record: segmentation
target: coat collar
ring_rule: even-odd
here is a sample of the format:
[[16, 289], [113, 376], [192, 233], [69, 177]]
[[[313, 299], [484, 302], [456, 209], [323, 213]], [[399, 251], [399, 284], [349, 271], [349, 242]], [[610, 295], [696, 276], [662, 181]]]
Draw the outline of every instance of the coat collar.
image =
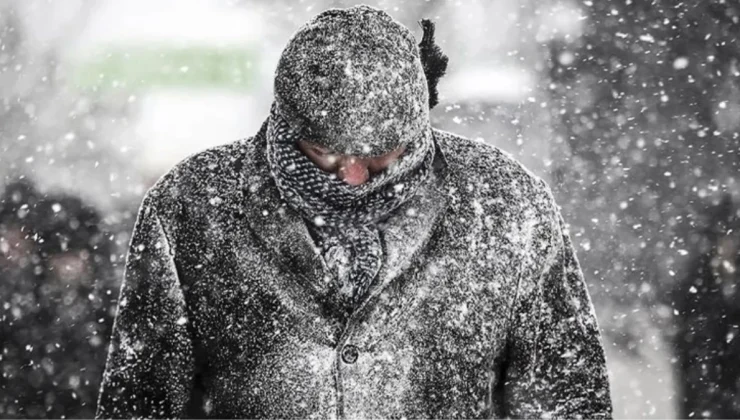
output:
[[[329, 291], [329, 271], [302, 217], [282, 200], [270, 174], [265, 154], [266, 144], [265, 137], [267, 122], [265, 122], [255, 137], [243, 142], [244, 157], [243, 164], [236, 167], [240, 194], [236, 194], [237, 199], [232, 200], [232, 211], [245, 217], [250, 229], [276, 258], [279, 264], [294, 273], [306, 289], [319, 301], [324, 301]], [[420, 192], [405, 203], [387, 220], [381, 229], [386, 257], [380, 271], [357, 310], [353, 312], [354, 317], [387, 286], [405, 270], [419, 253], [430, 237], [440, 215], [444, 214], [449, 202], [444, 185], [448, 175], [447, 164], [439, 146], [435, 146], [436, 155], [432, 175], [426, 187], [420, 188]]]

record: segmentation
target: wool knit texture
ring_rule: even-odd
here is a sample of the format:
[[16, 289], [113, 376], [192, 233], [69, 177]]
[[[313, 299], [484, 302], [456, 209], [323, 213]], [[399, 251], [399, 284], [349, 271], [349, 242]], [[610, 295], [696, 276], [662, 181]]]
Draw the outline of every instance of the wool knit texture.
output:
[[276, 71], [274, 85], [275, 98], [282, 116], [316, 143], [341, 154], [361, 156], [376, 156], [415, 141], [419, 134], [429, 129], [429, 98], [427, 82], [416, 41], [412, 32], [383, 11], [364, 6], [358, 6], [345, 9], [331, 9], [321, 13], [298, 30], [282, 52]]

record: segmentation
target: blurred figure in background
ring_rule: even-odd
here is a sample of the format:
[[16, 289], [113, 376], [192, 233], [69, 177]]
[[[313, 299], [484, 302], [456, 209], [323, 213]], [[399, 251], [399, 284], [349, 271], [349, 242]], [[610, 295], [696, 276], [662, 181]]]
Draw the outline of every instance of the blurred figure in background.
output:
[[736, 270], [740, 264], [740, 211], [727, 195], [720, 205], [711, 210], [709, 227], [703, 233], [705, 241], [696, 259], [690, 263], [675, 301], [679, 313], [677, 322], [678, 330], [675, 342], [675, 349], [678, 360], [678, 384], [680, 388], [679, 418], [740, 418], [740, 337], [740, 302], [738, 298], [738, 285], [740, 278]]
[[94, 415], [95, 401], [105, 360], [106, 342], [112, 324], [110, 294], [106, 294], [114, 278], [110, 262], [111, 248], [106, 235], [100, 228], [100, 216], [77, 198], [65, 195], [40, 195], [30, 182], [22, 180], [8, 185], [0, 202], [0, 337], [2, 374], [0, 378], [0, 417], [53, 418], [78, 417], [89, 418]]

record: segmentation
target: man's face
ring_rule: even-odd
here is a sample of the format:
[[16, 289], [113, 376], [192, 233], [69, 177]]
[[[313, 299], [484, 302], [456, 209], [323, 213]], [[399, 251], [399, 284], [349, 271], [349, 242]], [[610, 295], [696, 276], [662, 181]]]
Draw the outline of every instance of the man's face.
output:
[[350, 155], [345, 155], [334, 152], [312, 142], [301, 140], [298, 144], [299, 149], [315, 164], [323, 171], [336, 174], [339, 179], [343, 180], [347, 184], [355, 186], [363, 184], [368, 181], [369, 177], [385, 170], [401, 156], [405, 150], [405, 146], [401, 146], [389, 152], [382, 155], [371, 157], [361, 157]]

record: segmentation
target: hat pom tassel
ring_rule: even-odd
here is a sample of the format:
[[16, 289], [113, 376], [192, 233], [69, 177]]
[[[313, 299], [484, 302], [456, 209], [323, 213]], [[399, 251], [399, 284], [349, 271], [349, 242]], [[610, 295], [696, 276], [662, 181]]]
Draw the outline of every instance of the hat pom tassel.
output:
[[438, 104], [438, 92], [437, 85], [440, 79], [446, 72], [448, 61], [448, 57], [442, 53], [441, 48], [436, 44], [434, 39], [435, 25], [431, 20], [423, 19], [419, 23], [423, 30], [423, 37], [419, 44], [420, 56], [423, 68], [427, 81], [429, 96], [429, 108], [431, 109]]

